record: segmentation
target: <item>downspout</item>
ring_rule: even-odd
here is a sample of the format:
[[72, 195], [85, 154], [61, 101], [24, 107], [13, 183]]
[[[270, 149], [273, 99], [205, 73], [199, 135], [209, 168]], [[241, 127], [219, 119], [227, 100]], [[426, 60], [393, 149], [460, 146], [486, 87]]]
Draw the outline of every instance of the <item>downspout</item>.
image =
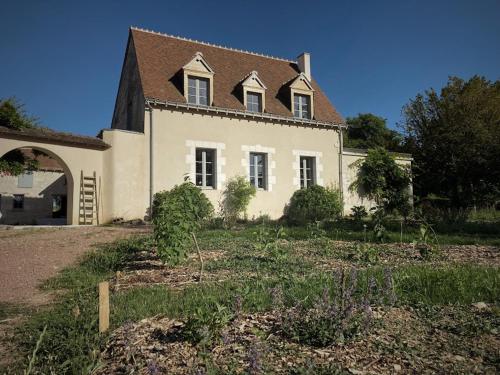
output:
[[150, 215], [150, 219], [152, 219], [153, 200], [154, 194], [154, 171], [153, 144], [154, 146], [153, 139], [153, 109], [149, 101], [146, 99], [146, 104], [148, 108], [149, 112], [149, 170], [149, 199]]
[[343, 128], [341, 124], [339, 127], [339, 187], [340, 195], [342, 203], [342, 216], [344, 216], [344, 201], [343, 180], [343, 132], [342, 130]]

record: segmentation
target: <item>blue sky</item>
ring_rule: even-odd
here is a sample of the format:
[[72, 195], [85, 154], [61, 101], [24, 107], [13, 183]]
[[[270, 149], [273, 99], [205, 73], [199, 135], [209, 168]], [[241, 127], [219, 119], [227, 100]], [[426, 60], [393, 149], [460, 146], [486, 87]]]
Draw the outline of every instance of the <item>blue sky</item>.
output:
[[388, 119], [389, 126], [394, 127], [401, 117], [401, 108], [410, 98], [430, 87], [441, 88], [450, 74], [468, 78], [475, 74], [483, 75], [492, 80], [500, 79], [500, 0], [451, 1], [312, 1], [165, 1], [4, 1], [1, 7], [2, 19], [0, 26], [0, 98], [15, 96], [25, 104], [29, 113], [38, 117], [43, 125], [59, 130], [91, 135], [110, 125], [128, 33], [128, 27], [132, 25], [167, 33], [292, 59], [305, 50], [311, 53], [312, 74], [343, 116], [352, 116], [362, 112], [371, 112]]

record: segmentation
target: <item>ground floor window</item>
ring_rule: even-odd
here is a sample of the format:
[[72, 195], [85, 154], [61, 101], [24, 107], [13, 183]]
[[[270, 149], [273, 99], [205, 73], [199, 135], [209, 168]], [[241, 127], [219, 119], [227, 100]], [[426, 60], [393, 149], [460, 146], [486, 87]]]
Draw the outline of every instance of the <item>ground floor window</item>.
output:
[[24, 194], [14, 194], [13, 197], [13, 209], [23, 209], [24, 207]]
[[267, 175], [266, 166], [266, 158], [267, 160], [266, 154], [262, 153], [250, 153], [250, 183], [254, 186], [259, 189], [266, 189], [266, 173]]
[[315, 184], [316, 183], [315, 178], [315, 157], [311, 157], [301, 156], [300, 159], [300, 184], [301, 188], [306, 188]]
[[215, 188], [216, 172], [215, 164], [216, 156], [216, 150], [212, 149], [196, 148], [196, 186], [205, 187], [210, 187]]

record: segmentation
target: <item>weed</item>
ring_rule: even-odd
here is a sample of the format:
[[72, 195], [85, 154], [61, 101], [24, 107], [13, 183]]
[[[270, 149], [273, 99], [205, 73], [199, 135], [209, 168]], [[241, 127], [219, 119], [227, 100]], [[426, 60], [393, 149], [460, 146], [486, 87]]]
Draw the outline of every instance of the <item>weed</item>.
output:
[[222, 330], [229, 322], [234, 315], [224, 306], [216, 303], [216, 311], [209, 311], [200, 307], [196, 311], [195, 313], [188, 318], [183, 330], [183, 337], [194, 344], [200, 345], [203, 348], [208, 348], [215, 342], [221, 339]]
[[357, 263], [368, 265], [376, 265], [379, 261], [379, 255], [380, 249], [369, 244], [365, 243], [357, 243], [352, 246], [350, 251], [345, 254], [344, 259]]

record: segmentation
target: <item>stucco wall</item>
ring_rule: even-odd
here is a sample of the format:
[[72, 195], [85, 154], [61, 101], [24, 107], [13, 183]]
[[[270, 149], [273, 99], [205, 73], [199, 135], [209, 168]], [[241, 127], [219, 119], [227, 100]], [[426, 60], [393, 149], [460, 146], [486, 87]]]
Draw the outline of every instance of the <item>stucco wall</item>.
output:
[[[66, 195], [66, 181], [63, 173], [59, 172], [45, 171], [35, 171], [32, 176], [33, 180], [33, 184], [31, 188], [27, 187], [19, 187], [18, 181], [18, 177], [10, 176], [0, 176], [0, 194], [1, 196], [0, 209], [1, 214], [0, 223], [5, 224], [22, 224], [61, 223], [61, 219], [52, 220], [52, 199], [53, 195]], [[13, 194], [20, 194], [24, 195], [24, 207], [21, 209], [13, 209]]]
[[103, 186], [103, 222], [107, 222], [117, 218], [129, 219], [144, 218], [149, 204], [148, 198], [149, 176], [149, 155], [146, 147], [145, 134], [115, 129], [103, 131], [103, 141], [113, 146], [104, 152], [104, 162], [105, 182]]
[[[197, 147], [218, 148], [218, 188], [203, 190], [217, 209], [225, 182], [232, 176], [240, 175], [248, 176], [247, 156], [251, 150], [268, 152], [270, 156], [268, 167], [270, 173], [269, 180], [272, 184], [271, 189], [257, 191], [256, 197], [251, 201], [248, 212], [249, 218], [266, 213], [274, 218], [280, 217], [293, 192], [299, 188], [298, 173], [298, 155], [317, 155], [317, 183], [326, 186], [330, 185], [338, 187], [339, 176], [338, 143], [338, 131], [332, 130], [277, 124], [253, 120], [250, 116], [246, 119], [225, 117], [167, 109], [161, 110], [155, 109], [153, 115], [154, 131], [154, 192], [170, 189], [176, 184], [182, 183], [185, 175], [190, 175], [193, 180], [193, 150]], [[148, 138], [149, 116], [145, 117], [146, 140]]]

